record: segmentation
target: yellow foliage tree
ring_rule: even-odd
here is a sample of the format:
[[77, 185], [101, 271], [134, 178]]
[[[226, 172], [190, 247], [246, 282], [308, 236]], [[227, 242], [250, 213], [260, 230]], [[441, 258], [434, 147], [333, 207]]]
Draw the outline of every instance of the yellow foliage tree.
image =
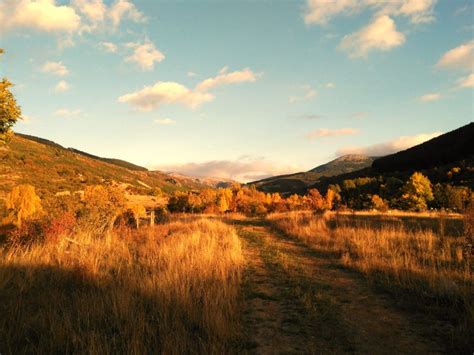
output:
[[95, 185], [86, 187], [83, 198], [84, 206], [83, 217], [87, 223], [99, 233], [104, 232], [111, 229], [118, 216], [125, 210], [126, 202], [124, 194], [118, 187], [99, 185]]
[[129, 207], [129, 209], [132, 214], [136, 224], [137, 229], [139, 228], [140, 220], [141, 218], [146, 217], [146, 210], [144, 206], [140, 204], [134, 204]]
[[7, 197], [6, 206], [9, 212], [9, 218], [20, 228], [23, 221], [39, 215], [42, 211], [41, 200], [36, 194], [35, 187], [27, 184], [15, 186]]
[[430, 180], [420, 172], [415, 172], [410, 178], [407, 182], [403, 188], [402, 203], [405, 208], [412, 210], [418, 211], [422, 211], [427, 209], [427, 203], [434, 199]]
[[[21, 109], [17, 104], [16, 100], [9, 88], [14, 85], [4, 77], [0, 82], [0, 142], [3, 143], [6, 141], [11, 131], [11, 128], [21, 116]], [[3, 49], [0, 48], [0, 56], [3, 52]]]
[[334, 189], [329, 188], [327, 191], [325, 198], [326, 206], [326, 207], [328, 210], [332, 210], [335, 206], [337, 202], [339, 202], [341, 199], [340, 194], [333, 190]]
[[318, 190], [314, 188], [308, 191], [307, 198], [309, 202], [310, 207], [316, 211], [320, 211], [324, 210], [325, 204], [325, 200]]

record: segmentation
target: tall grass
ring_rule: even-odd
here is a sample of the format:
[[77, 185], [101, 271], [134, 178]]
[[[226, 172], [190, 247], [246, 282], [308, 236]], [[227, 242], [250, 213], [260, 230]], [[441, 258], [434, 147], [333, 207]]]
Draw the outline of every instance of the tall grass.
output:
[[239, 239], [232, 228], [220, 222], [204, 220], [173, 222], [166, 225], [134, 232], [116, 232], [99, 239], [84, 231], [67, 239], [33, 244], [27, 247], [19, 245], [0, 249], [0, 353], [88, 353], [95, 354], [128, 353], [132, 354], [155, 353], [179, 354], [184, 353], [219, 353], [228, 352], [238, 332], [237, 300], [243, 259]]
[[431, 230], [408, 230], [401, 226], [384, 227], [383, 224], [376, 228], [372, 224], [365, 227], [360, 225], [356, 227], [338, 220], [336, 215], [315, 215], [311, 213], [273, 214], [267, 218], [279, 229], [288, 235], [295, 237], [315, 249], [338, 256], [343, 264], [359, 271], [369, 279], [400, 296], [419, 304], [435, 304], [443, 316], [455, 320], [458, 334], [452, 334], [456, 342], [468, 342], [472, 347], [474, 320], [474, 281], [468, 258], [464, 252], [465, 238], [437, 234]]

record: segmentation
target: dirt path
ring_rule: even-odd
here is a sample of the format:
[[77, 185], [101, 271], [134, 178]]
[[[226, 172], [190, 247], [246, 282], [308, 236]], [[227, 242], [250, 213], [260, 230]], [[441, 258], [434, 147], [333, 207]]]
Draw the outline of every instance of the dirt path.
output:
[[272, 230], [264, 221], [248, 220], [246, 221], [234, 221], [244, 246], [244, 251], [248, 266], [244, 276], [243, 298], [244, 306], [243, 324], [248, 342], [249, 352], [261, 354], [302, 353], [348, 353], [381, 354], [392, 353], [407, 354], [442, 353], [444, 348], [422, 336], [426, 325], [418, 324], [416, 320], [396, 310], [390, 300], [372, 292], [364, 280], [356, 274], [341, 269], [338, 261], [324, 254], [319, 254], [297, 241]]

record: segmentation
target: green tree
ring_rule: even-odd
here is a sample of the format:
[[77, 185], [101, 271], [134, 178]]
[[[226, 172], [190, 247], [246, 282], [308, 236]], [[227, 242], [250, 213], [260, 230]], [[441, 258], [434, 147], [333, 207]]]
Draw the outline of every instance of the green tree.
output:
[[403, 193], [401, 198], [402, 206], [409, 210], [422, 211], [427, 209], [427, 204], [434, 199], [430, 180], [420, 172], [415, 172], [405, 184], [402, 191]]
[[8, 218], [17, 226], [20, 227], [23, 221], [39, 215], [42, 211], [41, 200], [37, 195], [34, 186], [25, 184], [14, 187], [7, 197], [6, 206], [9, 214]]
[[[12, 127], [21, 116], [21, 110], [17, 103], [15, 97], [11, 92], [10, 87], [14, 85], [4, 77], [0, 82], [0, 142], [5, 143], [10, 135]], [[3, 49], [0, 49], [0, 56], [3, 52]]]

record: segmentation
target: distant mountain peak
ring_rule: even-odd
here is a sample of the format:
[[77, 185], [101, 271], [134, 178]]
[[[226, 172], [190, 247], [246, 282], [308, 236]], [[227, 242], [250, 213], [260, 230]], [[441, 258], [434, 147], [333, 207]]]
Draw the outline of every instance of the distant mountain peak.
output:
[[375, 158], [363, 155], [357, 154], [348, 154], [337, 158], [327, 163], [314, 168], [308, 171], [310, 172], [323, 174], [327, 176], [331, 176], [354, 171], [367, 167], [371, 165]]
[[368, 159], [370, 159], [370, 157], [365, 155], [359, 154], [348, 154], [339, 157], [334, 160], [333, 161], [333, 162], [346, 161], [364, 161]]

